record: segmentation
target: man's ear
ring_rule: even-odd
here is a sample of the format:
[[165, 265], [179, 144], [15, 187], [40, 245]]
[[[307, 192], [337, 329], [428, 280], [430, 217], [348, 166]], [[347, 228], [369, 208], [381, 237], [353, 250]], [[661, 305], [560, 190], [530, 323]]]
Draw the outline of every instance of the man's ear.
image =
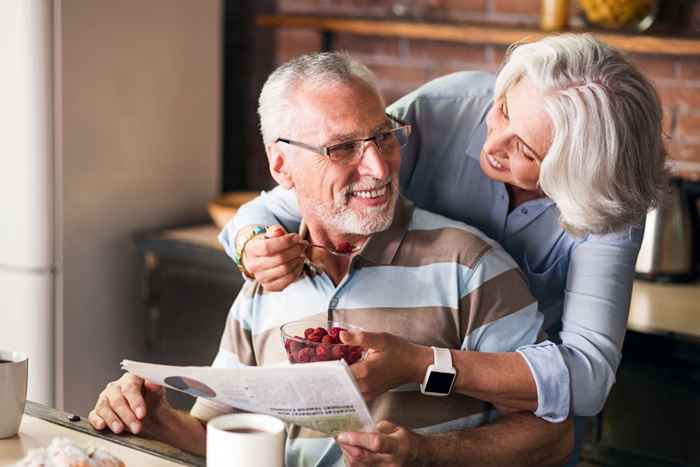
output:
[[289, 170], [289, 163], [287, 155], [278, 148], [277, 144], [269, 144], [265, 146], [270, 172], [275, 181], [280, 185], [287, 189], [291, 189], [294, 188], [293, 179]]

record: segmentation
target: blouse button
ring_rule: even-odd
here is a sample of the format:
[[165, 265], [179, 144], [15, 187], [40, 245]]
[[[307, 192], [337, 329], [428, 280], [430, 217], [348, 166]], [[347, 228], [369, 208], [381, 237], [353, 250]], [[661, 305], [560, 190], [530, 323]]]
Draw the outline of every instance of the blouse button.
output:
[[523, 215], [527, 215], [528, 213], [528, 209], [526, 208], [521, 208], [521, 212]]

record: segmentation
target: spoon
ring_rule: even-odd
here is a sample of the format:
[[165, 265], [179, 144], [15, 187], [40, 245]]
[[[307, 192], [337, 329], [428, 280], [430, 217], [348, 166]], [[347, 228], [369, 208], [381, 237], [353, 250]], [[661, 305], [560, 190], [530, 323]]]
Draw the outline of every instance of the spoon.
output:
[[333, 255], [343, 257], [348, 256], [352, 256], [360, 250], [360, 247], [353, 247], [348, 243], [340, 244], [346, 248], [338, 249], [322, 245], [305, 242], [307, 247], [319, 248], [324, 250]]

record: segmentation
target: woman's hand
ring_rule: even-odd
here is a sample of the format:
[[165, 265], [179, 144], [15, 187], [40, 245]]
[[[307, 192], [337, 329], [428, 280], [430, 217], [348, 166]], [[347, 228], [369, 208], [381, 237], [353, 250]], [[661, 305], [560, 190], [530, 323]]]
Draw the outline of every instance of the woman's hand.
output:
[[423, 445], [427, 442], [424, 437], [387, 421], [380, 421], [376, 427], [377, 431], [373, 433], [357, 432], [347, 432], [339, 434], [335, 439], [340, 445], [347, 467], [363, 467], [367, 466], [380, 467], [418, 467], [428, 460], [424, 452]]
[[387, 391], [398, 386], [408, 383], [417, 383], [422, 382], [427, 366], [433, 363], [433, 354], [431, 348], [414, 344], [398, 336], [388, 333], [375, 333], [363, 331], [343, 331], [340, 336], [343, 343], [360, 346], [368, 350], [365, 358], [350, 366], [359, 388], [364, 398], [370, 401]]
[[279, 291], [283, 290], [300, 276], [304, 262], [304, 253], [305, 247], [299, 235], [295, 233], [291, 234], [286, 232], [282, 226], [274, 225], [267, 228], [265, 235], [251, 240], [247, 243], [243, 252], [243, 263], [246, 269], [262, 286], [267, 291]]

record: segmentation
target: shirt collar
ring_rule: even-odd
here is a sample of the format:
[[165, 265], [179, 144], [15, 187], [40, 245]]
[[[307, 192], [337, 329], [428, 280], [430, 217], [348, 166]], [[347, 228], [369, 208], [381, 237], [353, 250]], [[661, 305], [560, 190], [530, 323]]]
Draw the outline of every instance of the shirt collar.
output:
[[401, 194], [398, 198], [392, 223], [388, 229], [371, 235], [358, 255], [368, 262], [375, 264], [391, 264], [406, 233], [413, 213], [414, 207], [413, 203], [401, 196]]

